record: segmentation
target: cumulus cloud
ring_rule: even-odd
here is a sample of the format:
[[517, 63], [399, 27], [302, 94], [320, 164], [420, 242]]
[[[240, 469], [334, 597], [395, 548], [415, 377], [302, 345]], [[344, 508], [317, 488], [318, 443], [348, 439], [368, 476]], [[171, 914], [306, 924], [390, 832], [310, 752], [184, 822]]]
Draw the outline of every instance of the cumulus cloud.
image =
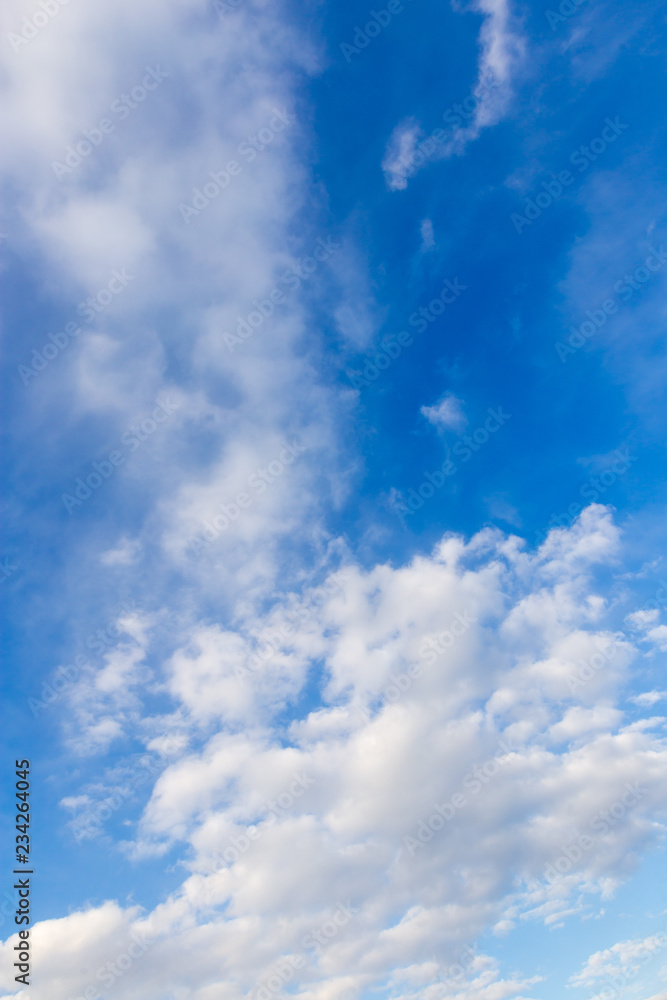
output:
[[[303, 996], [334, 996], [393, 985], [397, 997], [413, 997], [426, 977], [430, 997], [439, 998], [457, 956], [489, 927], [508, 934], [519, 918], [554, 923], [589, 906], [579, 895], [604, 897], [632, 869], [634, 857], [659, 837], [666, 749], [650, 727], [628, 724], [616, 704], [636, 650], [608, 621], [612, 604], [595, 583], [597, 571], [615, 565], [622, 542], [608, 510], [593, 505], [568, 529], [556, 529], [532, 555], [521, 540], [489, 528], [469, 539], [446, 535], [429, 556], [418, 556], [402, 567], [347, 565], [331, 584], [299, 599], [283, 599], [267, 614], [248, 613], [227, 631], [198, 626], [169, 660], [164, 676], [183, 734], [209, 734], [197, 750], [180, 739], [173, 758], [164, 760], [128, 849], [138, 858], [177, 848], [187, 873], [181, 888], [147, 915], [120, 910], [111, 902], [101, 912], [110, 927], [98, 936], [99, 961], [121, 948], [118, 933], [142, 932], [153, 945], [115, 987], [121, 998], [160, 998], [176, 988], [190, 991], [194, 1000], [208, 1000], [213, 991], [234, 998], [289, 981]], [[81, 913], [39, 925], [44, 978], [65, 976], [64, 995], [81, 995], [95, 969], [63, 961], [56, 944], [82, 917]], [[527, 996], [534, 979], [503, 979], [491, 960], [481, 954], [459, 985], [462, 996]], [[302, 701], [308, 677], [320, 690], [314, 706]], [[52, 995], [52, 986], [35, 986], [32, 1000]], [[68, 807], [90, 809], [90, 801], [68, 801]], [[564, 846], [587, 844], [564, 857]]]

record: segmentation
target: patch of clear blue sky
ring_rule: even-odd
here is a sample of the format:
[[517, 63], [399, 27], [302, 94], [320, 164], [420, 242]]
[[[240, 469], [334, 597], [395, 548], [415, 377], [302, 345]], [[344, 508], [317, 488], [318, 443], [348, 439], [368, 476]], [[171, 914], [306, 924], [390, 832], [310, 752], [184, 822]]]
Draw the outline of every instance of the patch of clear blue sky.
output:
[[[474, 85], [478, 16], [453, 13], [447, 5], [413, 3], [348, 65], [333, 40], [350, 38], [363, 17], [357, 4], [326, 11], [332, 65], [310, 88], [315, 108], [316, 172], [326, 185], [334, 213], [347, 220], [366, 249], [374, 292], [388, 314], [379, 336], [408, 328], [415, 343], [362, 394], [357, 436], [366, 459], [366, 479], [352, 502], [347, 527], [357, 538], [379, 518], [388, 529], [387, 553], [430, 545], [445, 528], [470, 532], [494, 518], [487, 500], [498, 496], [517, 511], [521, 530], [532, 543], [550, 520], [576, 502], [593, 471], [580, 461], [630, 446], [636, 459], [598, 498], [631, 511], [664, 496], [664, 478], [655, 452], [664, 432], [664, 415], [651, 427], [627, 406], [623, 384], [607, 370], [602, 340], [612, 336], [616, 315], [598, 338], [563, 363], [553, 347], [587, 316], [564, 308], [559, 283], [569, 271], [572, 245], [589, 237], [590, 221], [578, 196], [596, 171], [613, 171], [648, 146], [653, 170], [659, 171], [666, 144], [658, 93], [664, 92], [664, 68], [653, 52], [639, 56], [640, 38], [618, 53], [603, 75], [589, 82], [576, 75], [565, 57], [552, 50], [518, 94], [508, 118], [469, 145], [464, 156], [433, 162], [411, 179], [405, 191], [387, 191], [379, 167], [389, 135], [399, 121], [412, 117], [428, 132], [442, 123], [442, 112], [469, 94]], [[488, 407], [502, 406], [513, 417], [421, 510], [405, 519], [411, 531], [403, 539], [381, 499], [392, 487], [407, 493], [443, 463], [443, 441], [419, 414], [420, 405], [432, 403], [448, 391], [463, 399], [471, 431], [484, 421]], [[522, 196], [506, 184], [509, 176], [529, 167], [535, 172], [529, 194], [564, 167], [575, 175], [573, 186], [518, 235], [509, 217], [524, 207]], [[458, 276], [468, 291], [422, 334], [405, 320], [437, 293], [444, 278]], [[599, 134], [609, 116], [629, 125], [599, 160], [582, 173], [569, 161], [572, 153]], [[539, 5], [523, 8], [531, 45], [554, 44], [554, 36]], [[617, 278], [644, 256], [630, 228], [626, 247], [609, 246], [611, 267], [617, 257]], [[424, 217], [432, 220], [436, 247], [422, 255], [420, 225]], [[656, 26], [646, 6], [644, 34], [651, 39]], [[605, 287], [591, 289], [590, 310], [598, 307]], [[627, 315], [642, 302], [640, 294], [618, 308]], [[609, 204], [623, 227], [622, 206]], [[451, 446], [458, 435], [446, 435]]]

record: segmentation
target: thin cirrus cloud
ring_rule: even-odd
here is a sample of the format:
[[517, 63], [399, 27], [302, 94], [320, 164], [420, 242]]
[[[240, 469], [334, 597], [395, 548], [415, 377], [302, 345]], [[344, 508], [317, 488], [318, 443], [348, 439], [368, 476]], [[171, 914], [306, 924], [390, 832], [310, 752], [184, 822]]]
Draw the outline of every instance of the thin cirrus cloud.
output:
[[425, 127], [413, 117], [404, 120], [395, 126], [388, 141], [381, 165], [387, 186], [392, 191], [405, 190], [411, 177], [429, 161], [462, 154], [468, 144], [478, 138], [482, 130], [495, 124], [506, 114], [511, 101], [513, 80], [525, 60], [527, 44], [508, 0], [480, 0], [470, 8], [482, 14], [484, 18], [479, 37], [479, 54], [476, 83], [468, 97], [456, 115], [450, 108], [442, 116], [445, 123], [438, 135], [426, 134]]

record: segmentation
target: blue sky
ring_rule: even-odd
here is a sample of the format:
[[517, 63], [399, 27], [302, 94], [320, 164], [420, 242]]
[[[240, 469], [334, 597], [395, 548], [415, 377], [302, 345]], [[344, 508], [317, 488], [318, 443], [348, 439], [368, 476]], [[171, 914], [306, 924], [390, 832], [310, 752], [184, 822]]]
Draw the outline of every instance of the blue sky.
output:
[[[495, 0], [464, 4], [392, 0], [392, 5], [187, 2], [50, 6], [45, 14], [12, 0], [3, 12], [2, 282], [5, 491], [3, 548], [5, 760], [32, 759], [35, 867], [33, 983], [28, 992], [13, 980], [11, 924], [3, 908], [0, 998], [199, 1000], [220, 998], [543, 1000], [564, 996], [666, 1000], [667, 913], [659, 891], [664, 855], [667, 564], [664, 555], [667, 228], [665, 224], [664, 11], [655, 2], [552, 5]], [[2, 851], [9, 872], [13, 843], [11, 769], [5, 787]], [[135, 937], [150, 943], [121, 972], [106, 973]], [[464, 946], [475, 950], [459, 976], [450, 974]], [[456, 795], [453, 817], [428, 823]], [[488, 763], [486, 782], [469, 777]]]

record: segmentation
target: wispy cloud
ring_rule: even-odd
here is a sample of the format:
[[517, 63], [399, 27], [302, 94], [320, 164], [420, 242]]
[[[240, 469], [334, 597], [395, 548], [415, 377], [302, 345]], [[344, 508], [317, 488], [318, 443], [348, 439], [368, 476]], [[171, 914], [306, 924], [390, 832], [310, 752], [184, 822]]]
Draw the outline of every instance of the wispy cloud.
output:
[[413, 117], [407, 118], [395, 127], [389, 139], [381, 166], [390, 190], [404, 190], [412, 176], [428, 162], [463, 154], [468, 144], [477, 139], [483, 130], [496, 124], [507, 114], [511, 104], [516, 76], [525, 61], [527, 41], [522, 32], [518, 18], [512, 11], [509, 0], [478, 0], [469, 7], [454, 7], [460, 11], [473, 10], [485, 16], [480, 32], [477, 79], [470, 95], [461, 103], [457, 102], [442, 112], [443, 125], [435, 128], [426, 136], [425, 127]]
[[427, 421], [440, 430], [460, 430], [468, 423], [463, 408], [463, 401], [452, 395], [446, 395], [442, 400], [431, 406], [421, 406], [420, 411]]

